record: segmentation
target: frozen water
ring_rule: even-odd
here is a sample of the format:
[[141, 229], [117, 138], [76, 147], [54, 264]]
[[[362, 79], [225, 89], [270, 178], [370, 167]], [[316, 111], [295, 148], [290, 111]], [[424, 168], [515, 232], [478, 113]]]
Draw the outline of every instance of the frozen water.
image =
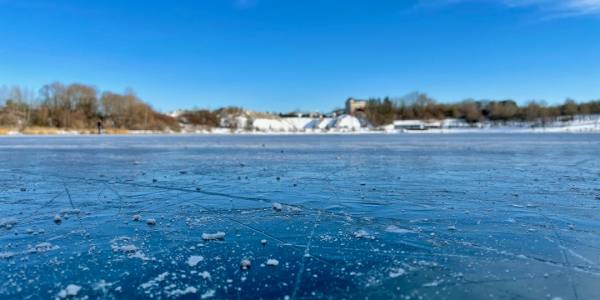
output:
[[289, 298], [452, 299], [513, 298], [540, 299], [600, 299], [600, 135], [541, 134], [485, 135], [430, 135], [294, 136], [121, 136], [81, 137], [9, 137], [0, 139], [0, 299], [99, 298]]

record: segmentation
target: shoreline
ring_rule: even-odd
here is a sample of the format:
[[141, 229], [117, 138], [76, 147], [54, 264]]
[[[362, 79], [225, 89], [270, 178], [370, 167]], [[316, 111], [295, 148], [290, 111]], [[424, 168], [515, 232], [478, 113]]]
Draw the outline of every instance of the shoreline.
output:
[[417, 130], [342, 130], [316, 131], [233, 131], [228, 130], [202, 131], [175, 132], [161, 131], [123, 131], [98, 134], [87, 131], [70, 131], [58, 130], [53, 132], [31, 133], [25, 133], [16, 131], [0, 134], [0, 138], [13, 137], [53, 137], [76, 136], [88, 137], [97, 136], [159, 136], [163, 135], [168, 136], [290, 136], [321, 135], [325, 136], [330, 135], [400, 135], [404, 134], [409, 135], [434, 134], [543, 134], [600, 134], [600, 128], [574, 128], [548, 127], [546, 128], [480, 128], [458, 129], [439, 129]]

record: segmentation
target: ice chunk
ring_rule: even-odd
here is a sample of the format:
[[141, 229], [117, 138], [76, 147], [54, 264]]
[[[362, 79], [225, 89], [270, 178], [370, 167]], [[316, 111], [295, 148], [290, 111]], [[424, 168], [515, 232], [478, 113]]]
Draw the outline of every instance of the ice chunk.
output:
[[134, 245], [127, 245], [119, 246], [113, 245], [112, 248], [113, 252], [119, 252], [130, 253], [134, 253], [138, 251], [138, 247], [137, 247]]
[[366, 231], [361, 229], [353, 233], [356, 238], [364, 238], [369, 239], [373, 239], [375, 238]]
[[268, 259], [266, 263], [267, 266], [277, 266], [279, 265], [279, 261], [275, 259]]
[[132, 220], [137, 222], [141, 220], [142, 217], [140, 216], [142, 215], [136, 214], [132, 216]]
[[200, 262], [204, 260], [205, 259], [201, 256], [193, 255], [188, 258], [187, 263], [190, 267], [194, 267]]
[[215, 290], [212, 289], [207, 291], [201, 295], [201, 299], [206, 299], [214, 297], [215, 293]]
[[273, 202], [275, 203], [272, 203], [272, 206], [273, 210], [278, 211], [282, 211], [283, 209], [283, 205], [277, 202]]
[[81, 289], [81, 286], [80, 286], [73, 284], [69, 284], [66, 288], [62, 290], [57, 294], [57, 298], [61, 299], [65, 299], [69, 297], [73, 297], [77, 296], [77, 295]]
[[152, 279], [149, 281], [140, 285], [140, 287], [144, 289], [148, 289], [152, 287], [157, 287], [160, 282], [164, 281], [169, 274], [169, 272], [164, 272], [154, 277], [156, 278]]
[[182, 290], [180, 289], [176, 289], [169, 292], [167, 292], [167, 295], [171, 297], [175, 298], [188, 294], [193, 294], [197, 293], [197, 289], [195, 287], [187, 286], [186, 288]]
[[203, 233], [202, 235], [202, 239], [205, 240], [223, 240], [225, 236], [225, 233], [220, 231], [219, 232], [213, 233]]
[[148, 219], [147, 218], [146, 223], [151, 226], [156, 225], [156, 220], [152, 218]]
[[390, 225], [384, 230], [387, 232], [400, 234], [411, 233], [412, 231], [410, 230], [398, 227], [395, 225]]
[[10, 217], [11, 218], [6, 218], [0, 219], [0, 228], [3, 227], [7, 229], [11, 229], [13, 226], [17, 224], [17, 219]]
[[407, 273], [406, 272], [404, 269], [400, 268], [394, 268], [389, 271], [389, 277], [394, 278], [401, 276]]
[[240, 263], [240, 267], [243, 271], [244, 270], [250, 269], [251, 265], [251, 261], [248, 259], [243, 259]]
[[0, 252], [0, 259], [7, 259], [13, 257], [15, 254], [12, 252]]
[[60, 215], [58, 214], [57, 213], [54, 217], [54, 223], [59, 224], [62, 222], [62, 219]]
[[37, 244], [32, 248], [29, 249], [29, 252], [36, 252], [38, 253], [45, 252], [57, 249], [60, 247], [50, 244], [52, 243], [47, 242], [43, 242], [38, 244]]
[[211, 278], [211, 274], [207, 271], [202, 271], [204, 272], [200, 272], [198, 275], [203, 278], [205, 279], [209, 279]]

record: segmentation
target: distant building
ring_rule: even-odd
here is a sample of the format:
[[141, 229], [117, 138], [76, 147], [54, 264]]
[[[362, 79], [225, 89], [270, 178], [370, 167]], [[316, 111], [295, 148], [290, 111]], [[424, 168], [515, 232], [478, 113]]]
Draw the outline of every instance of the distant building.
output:
[[347, 99], [346, 104], [346, 114], [350, 115], [354, 115], [357, 112], [365, 112], [365, 111], [367, 104], [367, 100], [361, 100], [355, 99], [351, 97]]

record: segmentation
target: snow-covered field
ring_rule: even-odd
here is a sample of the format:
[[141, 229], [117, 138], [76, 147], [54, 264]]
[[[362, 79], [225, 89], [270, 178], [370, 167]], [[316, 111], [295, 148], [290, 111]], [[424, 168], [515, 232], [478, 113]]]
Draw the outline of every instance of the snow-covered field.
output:
[[600, 261], [599, 168], [600, 136], [587, 134], [497, 135], [428, 135], [240, 136], [156, 136], [18, 137], [0, 140], [0, 162], [0, 287], [0, 299], [173, 298], [285, 298], [423, 298], [478, 299], [482, 298], [581, 299], [600, 299]]

